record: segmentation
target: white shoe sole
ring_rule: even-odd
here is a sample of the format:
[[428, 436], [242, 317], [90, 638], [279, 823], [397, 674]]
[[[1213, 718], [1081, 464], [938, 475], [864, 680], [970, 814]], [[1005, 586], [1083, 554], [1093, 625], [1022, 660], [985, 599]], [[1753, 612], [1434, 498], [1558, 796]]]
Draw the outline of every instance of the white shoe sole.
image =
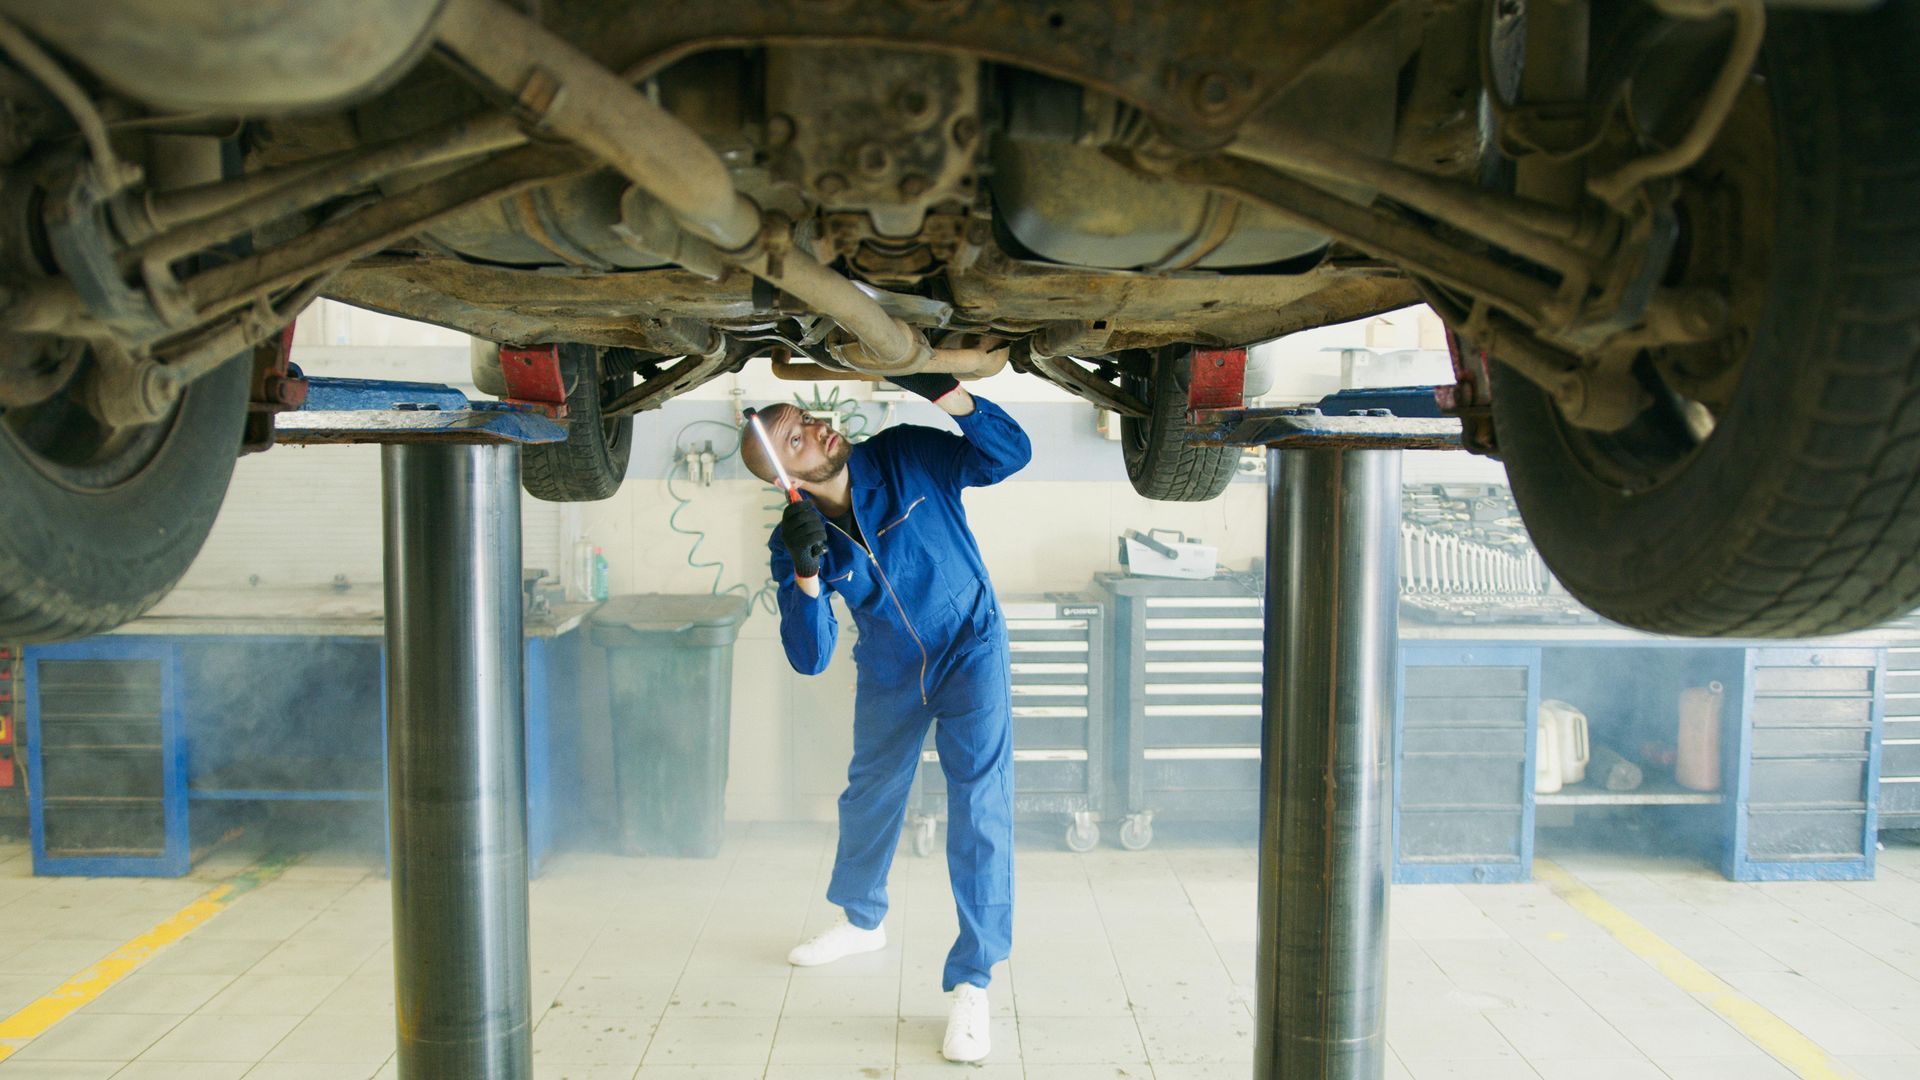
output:
[[822, 966], [855, 956], [881, 951], [885, 949], [887, 943], [883, 938], [860, 947], [825, 957], [811, 959], [802, 957], [797, 949], [789, 953], [788, 961], [791, 966], [802, 967], [811, 967]]
[[943, 1046], [942, 1055], [945, 1060], [955, 1063], [971, 1064], [985, 1060], [990, 1054], [990, 1046], [979, 1048], [976, 1053], [965, 1050], [955, 1051]]

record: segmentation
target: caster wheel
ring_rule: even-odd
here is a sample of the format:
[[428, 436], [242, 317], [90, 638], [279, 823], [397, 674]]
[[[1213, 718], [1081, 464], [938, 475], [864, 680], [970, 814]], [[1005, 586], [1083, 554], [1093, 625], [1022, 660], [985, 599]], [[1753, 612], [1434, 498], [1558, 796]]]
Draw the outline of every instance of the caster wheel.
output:
[[930, 856], [935, 848], [937, 824], [934, 819], [929, 818], [914, 824], [911, 842], [912, 850], [916, 856], [924, 858]]
[[1098, 847], [1100, 832], [1097, 824], [1090, 822], [1074, 822], [1068, 826], [1065, 832], [1065, 842], [1068, 849], [1076, 853], [1087, 853]]
[[1140, 851], [1145, 849], [1151, 844], [1153, 836], [1151, 819], [1136, 814], [1125, 819], [1119, 831], [1119, 839], [1123, 848], [1130, 851]]

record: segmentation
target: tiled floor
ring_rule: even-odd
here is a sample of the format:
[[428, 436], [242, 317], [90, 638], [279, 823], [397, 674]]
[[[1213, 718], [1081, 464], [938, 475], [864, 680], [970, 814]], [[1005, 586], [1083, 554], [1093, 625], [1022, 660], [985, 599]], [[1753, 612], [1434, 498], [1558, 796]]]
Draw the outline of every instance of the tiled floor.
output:
[[[980, 1080], [1208, 1080], [1249, 1075], [1254, 921], [1253, 853], [1243, 848], [1158, 846], [1141, 854], [1108, 849], [1077, 857], [1038, 841], [1020, 855], [1015, 957], [994, 980], [995, 1050], [990, 1063], [969, 1073], [938, 1058], [945, 1003], [936, 981], [954, 926], [942, 862], [903, 855], [896, 867], [889, 949], [823, 969], [789, 969], [784, 952], [832, 916], [819, 894], [831, 856], [832, 831], [811, 825], [737, 828], [719, 860], [678, 861], [563, 855], [532, 888], [536, 1074], [541, 1078], [683, 1080], [976, 1077]], [[1395, 888], [1390, 956], [1389, 1076], [1414, 1080], [1783, 1080], [1793, 1075], [1712, 1009], [1711, 995], [1686, 993], [1545, 885]], [[394, 1076], [388, 885], [363, 859], [316, 854], [239, 901], [0, 1064], [0, 1079], [354, 1080]], [[1920, 1079], [1920, 847], [1884, 850], [1877, 882], [1737, 885], [1692, 864], [1591, 855], [1561, 862], [1603, 898], [1821, 1048], [1836, 1074], [1880, 1080]], [[182, 881], [34, 879], [23, 846], [0, 844], [0, 1018], [4, 1018], [191, 901], [246, 860], [225, 852]]]

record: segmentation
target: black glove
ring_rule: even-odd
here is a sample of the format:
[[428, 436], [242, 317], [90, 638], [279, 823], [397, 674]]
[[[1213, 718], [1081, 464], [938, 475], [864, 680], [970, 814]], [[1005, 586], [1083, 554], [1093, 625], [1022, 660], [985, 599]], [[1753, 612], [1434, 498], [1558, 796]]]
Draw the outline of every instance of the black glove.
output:
[[959, 381], [953, 374], [923, 372], [919, 373], [889, 376], [888, 380], [900, 388], [921, 396], [929, 401], [936, 401], [960, 386]]
[[820, 558], [827, 548], [827, 536], [826, 525], [820, 513], [809, 503], [802, 501], [789, 504], [783, 513], [780, 532], [794, 566], [795, 575], [799, 578], [813, 577], [819, 572]]

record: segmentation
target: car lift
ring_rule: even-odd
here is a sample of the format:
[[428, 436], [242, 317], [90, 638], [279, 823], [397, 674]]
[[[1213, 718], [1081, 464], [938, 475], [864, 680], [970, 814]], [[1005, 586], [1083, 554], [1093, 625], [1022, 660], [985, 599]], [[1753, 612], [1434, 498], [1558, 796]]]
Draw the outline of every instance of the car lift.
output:
[[1357, 409], [1355, 391], [1333, 395], [1316, 408], [1203, 410], [1194, 415], [1203, 443], [1267, 448], [1268, 527], [1265, 581], [1254, 1076], [1261, 1080], [1379, 1080], [1384, 1076], [1387, 922], [1392, 840], [1391, 723], [1398, 681], [1398, 564], [1402, 449], [1460, 449], [1460, 420], [1439, 417], [1432, 387], [1368, 393]]
[[275, 416], [276, 441], [301, 444], [375, 443], [382, 444], [388, 796], [399, 1073], [411, 1080], [532, 1077], [521, 573], [520, 445], [564, 441], [566, 429], [539, 412], [475, 401], [444, 385], [310, 379], [304, 407]]
[[[383, 449], [389, 791], [399, 1067], [402, 1080], [525, 1080], [532, 1075], [520, 585], [519, 446], [564, 440], [564, 428], [534, 411], [472, 402], [444, 386], [313, 379], [305, 407], [276, 416], [277, 439], [291, 443], [380, 443]], [[1195, 409], [1201, 443], [1267, 447], [1268, 525], [1262, 726], [1255, 1076], [1261, 1080], [1380, 1080], [1386, 1063], [1384, 998], [1391, 827], [1391, 720], [1397, 676], [1399, 449], [1459, 449], [1460, 421], [1438, 417], [1429, 389], [1326, 398], [1320, 409]]]

